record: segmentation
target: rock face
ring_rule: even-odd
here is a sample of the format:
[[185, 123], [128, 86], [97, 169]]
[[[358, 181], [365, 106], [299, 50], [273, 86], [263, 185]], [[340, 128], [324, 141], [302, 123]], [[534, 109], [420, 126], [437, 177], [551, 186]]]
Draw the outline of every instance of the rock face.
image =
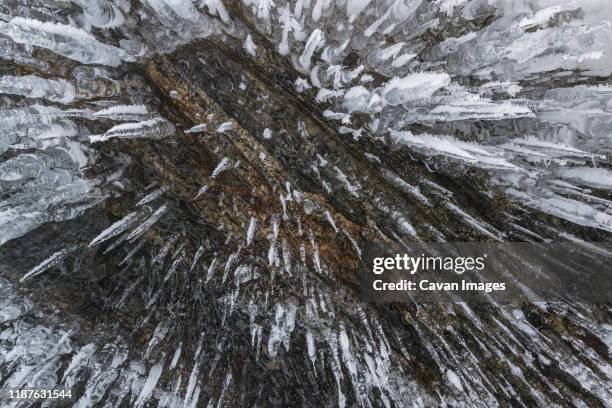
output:
[[609, 241], [612, 228], [611, 176], [608, 159], [612, 126], [611, 35], [604, 20], [612, 8], [606, 1], [512, 0], [301, 1], [280, 3], [258, 0], [237, 2], [176, 0], [110, 1], [8, 0], [0, 16], [0, 314], [0, 388], [72, 388], [75, 406], [219, 406], [401, 406], [612, 406], [611, 315], [610, 303], [550, 302], [504, 306], [487, 299], [477, 303], [364, 303], [359, 296], [359, 273], [366, 249], [377, 246], [401, 253], [409, 242], [482, 241], [576, 242], [585, 253], [605, 251], [596, 242]]

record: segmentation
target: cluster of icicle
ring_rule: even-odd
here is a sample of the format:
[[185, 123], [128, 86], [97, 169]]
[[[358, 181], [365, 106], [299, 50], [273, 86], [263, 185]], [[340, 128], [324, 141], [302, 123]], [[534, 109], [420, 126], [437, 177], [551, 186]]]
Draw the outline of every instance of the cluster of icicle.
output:
[[[0, 109], [0, 151], [5, 159], [0, 164], [0, 185], [4, 194], [0, 204], [0, 244], [21, 236], [44, 223], [74, 218], [88, 208], [105, 199], [109, 194], [108, 186], [118, 177], [119, 173], [100, 175], [92, 178], [84, 177], [84, 170], [92, 165], [95, 155], [91, 148], [91, 143], [102, 142], [114, 138], [142, 138], [157, 139], [169, 136], [175, 131], [173, 125], [163, 118], [153, 117], [144, 105], [120, 105], [113, 102], [106, 109], [75, 109], [70, 106], [70, 102], [117, 95], [121, 84], [103, 75], [103, 70], [78, 66], [73, 72], [73, 80], [45, 78], [36, 75], [14, 76], [7, 75], [0, 77], [0, 92], [4, 94], [3, 105]], [[88, 122], [102, 120], [124, 122], [113, 126], [102, 134], [92, 135], [88, 130]], [[20, 100], [8, 96], [24, 96]]]
[[[602, 18], [612, 9], [606, 0], [586, 1], [421, 0], [371, 1], [298, 0], [290, 3], [244, 0], [263, 32], [304, 76], [295, 83], [298, 92], [314, 92], [319, 103], [329, 104], [326, 117], [339, 121], [339, 132], [355, 138], [384, 136], [390, 145], [420, 155], [439, 171], [456, 166], [481, 168], [512, 198], [528, 206], [583, 225], [612, 231], [612, 203], [591, 194], [593, 190], [612, 189], [612, 177], [600, 158], [609, 151], [612, 90], [609, 86], [571, 85], [571, 81], [611, 75], [610, 32]], [[226, 292], [219, 300], [224, 325], [246, 313], [251, 347], [273, 359], [291, 348], [298, 333], [313, 374], [335, 385], [338, 406], [346, 406], [349, 394], [366, 407], [375, 392], [384, 405], [411, 400], [424, 407], [434, 404], [391, 359], [391, 352], [408, 360], [414, 359], [394, 331], [358, 306], [347, 310], [340, 295], [307, 274], [324, 277], [329, 273], [311, 233], [295, 255], [278, 233], [281, 216], [272, 220], [268, 264], [285, 277], [302, 280], [303, 298], [282, 298], [261, 288], [259, 267], [241, 258], [241, 250], [253, 243], [261, 226], [253, 217], [245, 226], [244, 239], [228, 257], [203, 260], [205, 246], [188, 255], [179, 236], [168, 237], [152, 259], [152, 277], [144, 276], [122, 291], [112, 307], [120, 308], [146, 278], [153, 282], [146, 286], [147, 309], [154, 310], [176, 277], [196, 280], [199, 289], [215, 283]], [[88, 178], [83, 170], [94, 164], [97, 144], [127, 138], [159, 139], [173, 134], [173, 126], [140, 104], [120, 100], [122, 84], [106, 69], [80, 66], [66, 79], [29, 75], [0, 77], [0, 92], [5, 93], [0, 111], [0, 149], [6, 159], [0, 165], [0, 185], [4, 193], [0, 205], [0, 244], [21, 236], [45, 222], [70, 219], [109, 196], [108, 186], [119, 174]], [[206, 383], [200, 371], [216, 369], [225, 339], [202, 335], [190, 360], [183, 358], [181, 342], [170, 357], [154, 351], [173, 332], [172, 322], [160, 322], [143, 352], [149, 364], [127, 358], [127, 351], [115, 343], [71, 345], [69, 332], [21, 322], [2, 333], [1, 354], [4, 386], [23, 387], [37, 385], [70, 387], [85, 378], [85, 392], [76, 406], [91, 406], [104, 398], [107, 406], [123, 403], [142, 407], [155, 396], [162, 406], [195, 406], [203, 401]], [[115, 67], [144, 55], [148, 47], [163, 49], [223, 31], [243, 36], [245, 54], [258, 56], [253, 37], [236, 29], [222, 0], [143, 0], [143, 34], [125, 26], [130, 3], [101, 0], [77, 0], [83, 12], [73, 20], [42, 21], [50, 14], [0, 16], [0, 57], [43, 70], [49, 66], [32, 51], [41, 48], [84, 65]], [[446, 402], [460, 406], [462, 395], [494, 405], [497, 398], [489, 392], [492, 380], [514, 394], [502, 372], [493, 380], [480, 371], [480, 360], [466, 350], [470, 344], [489, 357], [502, 358], [509, 349], [532, 363], [530, 375], [539, 375], [552, 359], [563, 363], [553, 369], [581, 380], [586, 388], [605, 401], [611, 396], [592, 367], [607, 365], [584, 349], [578, 358], [569, 358], [529, 324], [520, 310], [488, 318], [497, 330], [494, 337], [473, 309], [458, 304], [438, 315], [465, 317], [467, 330], [459, 334], [452, 326], [411, 321], [416, 336], [430, 347], [426, 351], [456, 395], [445, 395]], [[169, 211], [165, 204], [153, 205], [166, 191], [163, 186], [143, 196], [132, 212], [103, 231], [87, 245], [112, 250], [125, 243], [133, 246], [121, 263], [130, 267], [146, 233]], [[30, 301], [17, 295], [10, 281], [0, 280], [0, 323], [17, 321], [32, 308]], [[77, 248], [70, 247], [55, 253], [21, 278], [24, 283], [53, 268]], [[220, 403], [235, 383], [229, 369], [215, 395], [206, 395], [210, 407]], [[399, 188], [427, 204], [427, 196], [388, 170], [383, 174]], [[126, 38], [114, 46], [92, 34], [92, 27], [122, 31]], [[456, 138], [455, 133], [471, 134], [476, 122], [499, 121], [477, 140]], [[414, 228], [399, 212], [381, 206], [407, 235], [415, 235]], [[356, 198], [361, 188], [336, 166], [337, 181]], [[446, 30], [457, 34], [429, 47], [425, 40], [426, 33]], [[449, 202], [449, 208], [477, 230], [492, 231]], [[190, 377], [170, 376], [172, 383], [159, 386], [164, 370], [170, 370], [185, 369]], [[92, 134], [87, 127], [95, 121], [113, 122], [103, 133]], [[230, 159], [223, 158], [212, 173], [211, 180], [230, 168]], [[536, 402], [552, 404], [537, 388], [526, 385]], [[102, 99], [105, 104], [76, 109], [69, 104]], [[514, 376], [524, 377], [523, 370], [508, 359], [504, 363]], [[350, 52], [358, 56], [357, 66], [344, 67], [341, 62]], [[410, 130], [413, 123], [430, 127], [427, 133]], [[342, 322], [354, 321], [359, 330], [346, 329]], [[329, 213], [325, 213], [331, 228], [340, 231]], [[280, 195], [283, 207], [295, 194]], [[546, 89], [547, 81], [569, 84]], [[160, 39], [159, 44], [142, 45], [145, 39]], [[304, 202], [304, 213], [312, 213], [312, 203]], [[441, 195], [452, 194], [429, 182]], [[66, 7], [60, 2], [49, 1], [49, 7]], [[318, 167], [333, 166], [321, 158]], [[356, 114], [370, 118], [362, 124]], [[306, 259], [306, 244], [313, 257]]]
[[[582, 225], [612, 231], [611, 204], [591, 193], [612, 188], [612, 175], [605, 167], [605, 156], [610, 152], [610, 126], [612, 91], [609, 85], [581, 85], [586, 79], [611, 75], [612, 36], [603, 17], [612, 11], [609, 3], [603, 0], [584, 2], [565, 0], [512, 1], [466, 0], [402, 0], [333, 2], [329, 0], [314, 0], [280, 3], [267, 0], [243, 0], [243, 5], [259, 23], [258, 29], [276, 44], [278, 53], [288, 58], [303, 75], [295, 84], [298, 92], [313, 92], [320, 103], [327, 104], [326, 117], [337, 122], [340, 133], [354, 137], [385, 137], [394, 147], [406, 149], [426, 159], [440, 171], [454, 171], [458, 168], [477, 168], [489, 172], [496, 187], [521, 204]], [[136, 59], [149, 49], [167, 50], [196, 38], [225, 33], [243, 38], [245, 53], [256, 57], [258, 48], [249, 32], [232, 19], [222, 1], [148, 0], [142, 4], [141, 30], [126, 27], [125, 14], [131, 10], [126, 5], [118, 6], [106, 0], [82, 0], [77, 2], [83, 9], [79, 27], [59, 21], [49, 22], [15, 15], [0, 22], [0, 40], [6, 43], [4, 58], [30, 61], [32, 46], [44, 48], [81, 63], [114, 66]], [[42, 82], [32, 77], [14, 81], [9, 77], [0, 84], [7, 92], [65, 103], [76, 98], [70, 85], [60, 79]], [[121, 30], [125, 38], [115, 45], [98, 40], [89, 30], [93, 27]], [[499, 122], [474, 137], [476, 125]], [[429, 32], [444, 33], [444, 41], [427, 40]], [[358, 58], [351, 68], [341, 64], [349, 54]], [[411, 126], [416, 124], [428, 127], [415, 133]], [[163, 28], [151, 29], [159, 21]]]
[[[91, 178], [84, 177], [84, 170], [92, 164], [93, 156], [91, 149], [81, 142], [99, 142], [114, 138], [142, 138], [157, 139], [171, 135], [175, 129], [169, 122], [159, 117], [142, 121], [126, 123], [114, 126], [101, 135], [89, 135], [85, 125], [76, 123], [105, 118], [116, 120], [149, 115], [144, 106], [118, 106], [94, 111], [73, 109], [63, 109], [53, 106], [40, 105], [35, 103], [0, 109], [0, 150], [8, 158], [0, 163], [0, 182], [5, 196], [0, 203], [0, 244], [23, 235], [46, 222], [70, 219], [83, 213], [83, 211], [108, 197], [107, 186], [120, 175], [112, 174]], [[26, 88], [26, 86], [48, 80], [52, 96], [58, 92], [53, 86], [60, 82], [38, 78], [20, 78], [2, 89], [16, 93], [42, 93], [46, 88]], [[0, 83], [8, 78], [2, 77]]]
[[[48, 72], [50, 64], [34, 56], [35, 49], [46, 49], [56, 54], [84, 64], [73, 69], [71, 79], [47, 77], [32, 74], [19, 76], [5, 75], [0, 78], [0, 94], [5, 94], [0, 107], [0, 151], [5, 159], [0, 164], [0, 185], [5, 194], [0, 202], [0, 244], [23, 235], [43, 223], [73, 218], [109, 195], [104, 186], [116, 180], [118, 173], [88, 179], [83, 176], [83, 170], [92, 165], [94, 154], [83, 142], [95, 142], [117, 137], [124, 138], [161, 138], [172, 133], [173, 127], [161, 118], [152, 118], [144, 105], [123, 105], [116, 100], [121, 91], [121, 83], [112, 79], [110, 71], [92, 65], [114, 67], [132, 59], [129, 52], [98, 40], [88, 30], [92, 27], [116, 27], [124, 22], [123, 12], [110, 2], [103, 0], [75, 2], [83, 7], [82, 26], [77, 26], [61, 20], [56, 13], [40, 11], [50, 22], [27, 17], [31, 14], [35, 15], [38, 10], [17, 4], [12, 8], [13, 16], [0, 15], [0, 58], [35, 68], [42, 72]], [[86, 122], [102, 119], [124, 122], [139, 121], [117, 125], [101, 135], [90, 135]], [[92, 104], [92, 109], [75, 109], [70, 106], [73, 102], [109, 98], [104, 109]], [[47, 7], [66, 8], [66, 4], [48, 2]]]
[[[312, 92], [319, 102], [327, 104], [326, 117], [337, 122], [340, 133], [358, 139], [364, 136], [383, 137], [393, 146], [416, 154], [438, 170], [454, 173], [459, 168], [475, 168], [487, 171], [496, 187], [521, 204], [582, 225], [612, 231], [612, 203], [592, 194], [593, 190], [612, 190], [612, 176], [605, 159], [611, 148], [612, 90], [609, 84], [583, 86], [579, 83], [598, 77], [608, 77], [612, 72], [612, 36], [606, 16], [612, 12], [612, 5], [605, 1], [539, 0], [535, 1], [445, 0], [351, 0], [344, 2], [320, 0], [272, 3], [267, 0], [243, 0], [244, 4], [260, 22], [259, 30], [277, 44], [277, 51], [288, 58], [303, 75], [295, 84], [297, 92]], [[256, 45], [249, 36], [244, 47], [248, 53], [256, 54]], [[443, 33], [444, 41], [427, 40], [427, 33]], [[349, 68], [342, 64], [348, 55], [359, 57]], [[485, 132], [481, 123], [493, 123]], [[417, 133], [411, 127], [416, 124], [421, 125]]]
[[[150, 254], [139, 254], [143, 237], [170, 209], [163, 201], [166, 187], [151, 187], [134, 206], [135, 210], [102, 231], [87, 244], [109, 253], [121, 245], [132, 246], [119, 266], [140, 270], [148, 258], [147, 271], [132, 283], [121, 287], [108, 302], [118, 311], [134, 298], [142, 298], [149, 313], [138, 318], [137, 327], [144, 327], [155, 310], [178, 308], [185, 287], [193, 288], [190, 299], [196, 304], [203, 304], [201, 333], [189, 349], [175, 318], [159, 320], [138, 357], [129, 358], [126, 344], [102, 338], [79, 344], [71, 339], [71, 331], [43, 328], [35, 324], [56, 318], [45, 314], [1, 333], [4, 342], [0, 344], [1, 369], [15, 366], [21, 370], [6, 374], [5, 384], [21, 388], [43, 383], [47, 387], [71, 387], [84, 383], [84, 393], [78, 397], [77, 406], [116, 406], [121, 402], [140, 407], [157, 400], [160, 406], [222, 406], [252, 394], [235, 380], [231, 364], [224, 364], [224, 358], [236, 352], [236, 343], [225, 338], [242, 334], [251, 354], [242, 361], [249, 374], [265, 361], [269, 364], [289, 356], [304, 367], [298, 370], [304, 382], [317, 381], [331, 386], [335, 398], [326, 402], [342, 407], [378, 403], [382, 406], [400, 405], [409, 398], [421, 406], [473, 406], [474, 400], [491, 407], [500, 403], [494, 387], [518, 398], [517, 390], [507, 380], [510, 375], [521, 379], [531, 398], [541, 406], [551, 405], [550, 396], [524, 379], [533, 378], [559, 392], [546, 378], [551, 366], [578, 382], [604, 402], [612, 396], [600, 372], [610, 365], [589, 348], [559, 344], [553, 334], [540, 331], [527, 320], [523, 311], [495, 306], [495, 312], [460, 304], [418, 307], [418, 317], [406, 312], [404, 318], [414, 334], [406, 337], [400, 326], [386, 324], [366, 305], [345, 302], [352, 297], [346, 289], [322, 283], [333, 272], [334, 266], [322, 263], [313, 234], [304, 232], [305, 242], [298, 253], [293, 253], [282, 237], [291, 226], [282, 221], [310, 214], [314, 209], [292, 210], [271, 217], [267, 226], [252, 218], [244, 226], [244, 235], [225, 242], [232, 251], [226, 255], [211, 254], [207, 238], [192, 254], [186, 249], [189, 243], [179, 232], [165, 237]], [[13, 284], [0, 278], [0, 324], [17, 321], [32, 309], [32, 302], [16, 294]], [[401, 361], [412, 362], [425, 359], [442, 374], [442, 391], [435, 397], [416, 385], [412, 372], [401, 371]], [[590, 323], [588, 307], [540, 304], [541, 313], [562, 313], [585, 332], [605, 339], [607, 331]], [[62, 263], [77, 247], [69, 247], [52, 255], [21, 278], [24, 283]], [[247, 248], [264, 239], [264, 230], [270, 243], [267, 274], [259, 261], [245, 255]], [[499, 368], [484, 373], [481, 355], [501, 361]], [[426, 349], [416, 356], [413, 335]], [[298, 296], [283, 286], [296, 281]], [[330, 228], [340, 229], [329, 216]], [[206, 299], [216, 295], [214, 302], [206, 304]], [[32, 347], [18, 347], [26, 340]]]

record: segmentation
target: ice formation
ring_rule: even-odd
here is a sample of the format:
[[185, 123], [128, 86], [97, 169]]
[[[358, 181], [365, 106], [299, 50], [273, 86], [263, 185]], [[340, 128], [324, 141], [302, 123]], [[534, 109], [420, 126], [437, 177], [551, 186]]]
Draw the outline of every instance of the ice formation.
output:
[[529, 303], [516, 308], [488, 301], [481, 309], [464, 303], [375, 306], [359, 302], [357, 268], [372, 243], [399, 251], [412, 241], [572, 241], [588, 254], [606, 252], [596, 241], [609, 241], [612, 230], [612, 175], [608, 158], [612, 148], [612, 58], [611, 3], [606, 0], [246, 0], [42, 1], [8, 0], [0, 15], [0, 387], [69, 387], [80, 391], [74, 406], [457, 406], [608, 406], [611, 402], [609, 309], [576, 303]]

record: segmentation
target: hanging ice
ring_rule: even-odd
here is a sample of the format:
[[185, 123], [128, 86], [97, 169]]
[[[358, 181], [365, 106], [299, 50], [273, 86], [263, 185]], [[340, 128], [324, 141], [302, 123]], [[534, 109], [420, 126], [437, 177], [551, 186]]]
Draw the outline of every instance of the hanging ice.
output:
[[0, 78], [0, 93], [12, 94], [25, 96], [29, 98], [40, 98], [63, 103], [69, 103], [75, 99], [75, 90], [73, 85], [67, 81], [62, 79], [53, 80], [41, 78], [35, 75], [15, 76], [6, 75]]
[[256, 51], [257, 47], [254, 43], [250, 34], [248, 34], [243, 47], [247, 53], [253, 56], [256, 56]]
[[246, 240], [246, 244], [248, 247], [251, 243], [253, 239], [255, 233], [256, 225], [256, 219], [253, 217], [251, 217], [249, 225], [247, 232]]
[[142, 120], [146, 119], [149, 115], [148, 108], [144, 105], [119, 105], [104, 109], [103, 109], [93, 113], [93, 116], [97, 118], [106, 118], [119, 121], [125, 121]]
[[137, 212], [132, 212], [120, 220], [111, 225], [110, 227], [103, 231], [90, 242], [89, 247], [92, 247], [109, 239], [120, 234], [130, 228], [137, 221], [140, 214]]
[[7, 23], [0, 21], [0, 33], [9, 36], [16, 42], [46, 48], [55, 53], [86, 64], [98, 64], [112, 66], [118, 66], [126, 55], [122, 49], [102, 43], [93, 36], [84, 30], [67, 25], [40, 21], [21, 17], [15, 17]]
[[65, 256], [76, 249], [75, 247], [69, 247], [59, 251], [55, 253], [50, 257], [21, 277], [20, 282], [23, 282], [44, 272], [52, 267], [56, 266]]
[[132, 240], [136, 237], [144, 233], [156, 223], [163, 215], [167, 211], [167, 207], [164, 205], [159, 208], [146, 220], [141, 225], [136, 228], [127, 236], [126, 240]]
[[136, 123], [128, 123], [114, 126], [103, 134], [99, 135], [93, 135], [88, 138], [91, 143], [103, 142], [113, 138], [128, 139], [161, 139], [170, 136], [174, 134], [174, 126], [164, 118], [156, 118]]
[[74, 0], [74, 2], [82, 7], [88, 22], [92, 25], [97, 27], [108, 28], [117, 27], [123, 24], [125, 20], [123, 15], [119, 8], [107, 0]]
[[299, 60], [301, 66], [305, 71], [309, 71], [311, 66], [311, 60], [314, 52], [318, 48], [324, 43], [325, 37], [322, 31], [316, 28], [310, 35], [306, 44], [304, 48], [304, 51], [300, 57]]
[[445, 73], [415, 73], [402, 78], [393, 78], [386, 84], [381, 93], [383, 101], [392, 106], [399, 105], [411, 101], [428, 98], [435, 92], [450, 82], [450, 76]]

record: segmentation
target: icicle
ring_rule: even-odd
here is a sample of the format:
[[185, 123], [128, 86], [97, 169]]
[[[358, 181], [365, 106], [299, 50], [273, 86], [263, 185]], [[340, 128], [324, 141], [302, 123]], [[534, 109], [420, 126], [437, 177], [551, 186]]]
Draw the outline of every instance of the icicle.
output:
[[53, 123], [63, 118], [70, 117], [88, 116], [91, 112], [83, 110], [71, 110], [63, 111], [54, 107], [38, 105], [33, 105], [26, 108], [8, 109], [0, 109], [0, 127], [4, 130], [10, 130], [19, 131], [20, 128], [30, 127], [34, 125], [40, 125]]
[[[367, 112], [369, 104], [371, 97], [370, 93], [365, 87], [361, 86], [356, 86], [349, 89], [344, 95], [343, 103], [343, 107], [349, 112]], [[319, 95], [316, 97], [319, 98]]]
[[211, 262], [207, 270], [207, 274], [206, 278], [205, 283], [208, 283], [212, 278], [214, 274], [215, 268], [217, 263], [217, 259], [215, 256]]
[[149, 117], [149, 111], [145, 105], [119, 105], [100, 110], [94, 113], [93, 116], [97, 118], [105, 118], [118, 121], [123, 121], [144, 120]]
[[170, 369], [171, 370], [175, 368], [177, 364], [181, 354], [182, 348], [182, 342], [179, 342], [172, 359], [169, 367]]
[[308, 356], [312, 364], [315, 375], [316, 377], [316, 369], [315, 365], [316, 357], [316, 347], [314, 338], [312, 333], [311, 330], [307, 330], [306, 335], [306, 339]]
[[217, 408], [222, 408], [223, 399], [226, 392], [232, 380], [232, 374], [230, 370], [228, 370], [219, 398], [217, 406]]
[[91, 343], [84, 346], [73, 356], [71, 361], [67, 368], [64, 371], [61, 383], [68, 388], [72, 388], [76, 384], [80, 370], [88, 365], [90, 361], [96, 350], [95, 344]]
[[204, 333], [202, 333], [200, 337], [196, 351], [193, 358], [194, 363], [189, 379], [187, 387], [184, 398], [184, 407], [191, 401], [192, 395], [196, 385], [198, 378], [200, 362], [199, 360], [202, 349], [204, 337]]
[[171, 237], [162, 247], [159, 251], [153, 258], [151, 262], [152, 265], [158, 264], [162, 265], [164, 261], [164, 260], [172, 246], [177, 241], [178, 237], [176, 234], [175, 236]]
[[286, 350], [289, 351], [290, 336], [295, 327], [295, 319], [297, 308], [293, 303], [289, 303], [284, 307], [278, 302], [275, 307], [275, 316], [270, 331], [268, 343], [268, 353], [272, 359], [275, 357], [281, 344], [283, 344]]
[[602, 168], [576, 167], [574, 168], [562, 169], [559, 174], [560, 178], [571, 180], [577, 182], [578, 184], [598, 189], [608, 190], [612, 190], [612, 172], [606, 169]]
[[313, 21], [316, 22], [321, 18], [322, 12], [323, 10], [327, 10], [331, 5], [331, 0], [316, 0], [314, 7], [313, 6], [312, 17]]
[[207, 130], [207, 125], [203, 123], [201, 124], [199, 124], [192, 127], [186, 131], [184, 132], [189, 133], [198, 133], [203, 132]]
[[342, 231], [344, 234], [349, 240], [355, 249], [356, 252], [359, 258], [361, 259], [362, 252], [359, 246], [353, 237], [347, 231], [343, 230]]
[[210, 15], [215, 15], [219, 14], [222, 21], [227, 24], [231, 21], [230, 17], [223, 4], [222, 0], [202, 0], [209, 10]]
[[507, 161], [497, 149], [457, 140], [449, 136], [438, 136], [427, 134], [414, 135], [408, 131], [390, 131], [391, 139], [394, 143], [408, 146], [414, 150], [429, 155], [441, 155], [464, 163], [471, 166], [475, 166], [491, 170], [503, 170], [515, 172], [526, 172], [523, 169]]
[[422, 203], [431, 208], [431, 205], [427, 197], [426, 197], [420, 192], [419, 188], [411, 185], [401, 178], [396, 174], [391, 171], [387, 170], [383, 170], [383, 176], [393, 184], [404, 192], [415, 198]]
[[388, 18], [391, 13], [391, 8], [388, 8], [386, 12], [378, 19], [371, 24], [364, 32], [364, 36], [368, 37], [372, 36], [375, 32], [377, 32], [381, 24]]
[[283, 211], [283, 220], [287, 221], [289, 218], [287, 212], [287, 208], [285, 198], [283, 194], [281, 193], [280, 192], [279, 197]]
[[144, 278], [144, 274], [138, 278], [124, 291], [119, 300], [120, 301], [117, 301], [115, 307], [120, 308], [124, 305], [128, 298], [133, 293], [137, 286], [139, 286], [142, 282]]
[[219, 163], [213, 171], [211, 177], [214, 178], [229, 167], [230, 166], [230, 162], [228, 158], [224, 157]]
[[270, 240], [270, 244], [268, 252], [268, 265], [271, 266], [276, 262], [277, 256], [277, 247], [276, 240], [272, 239], [274, 240]]
[[41, 98], [66, 104], [72, 102], [75, 98], [75, 87], [69, 82], [62, 79], [44, 79], [35, 75], [15, 76], [7, 75], [0, 78], [0, 93], [12, 94], [24, 96], [28, 98]]
[[136, 253], [141, 249], [144, 244], [144, 240], [140, 240], [126, 255], [117, 265], [121, 266], [127, 263], [134, 255]]
[[[331, 98], [335, 98], [343, 96], [346, 92], [343, 90], [332, 90], [325, 88], [320, 88], [316, 95], [315, 100], [320, 103], [328, 102]], [[356, 104], [360, 103], [354, 99], [347, 99], [347, 103], [343, 106], [349, 111], [355, 111], [359, 109]], [[347, 98], [354, 98], [354, 93]], [[347, 94], [351, 92], [350, 89]]]
[[[321, 55], [321, 59], [331, 65], [338, 63], [350, 42], [350, 39], [346, 39], [340, 46], [336, 47], [326, 47]], [[354, 78], [348, 78], [355, 73], [360, 72], [365, 68], [361, 65], [354, 70], [349, 76], [345, 77], [343, 76], [343, 82], [349, 82]]]
[[276, 6], [272, 0], [258, 0], [254, 2], [256, 6], [256, 14], [258, 18], [263, 19], [267, 26], [269, 23], [270, 17], [270, 13], [271, 9]]
[[278, 214], [273, 214], [270, 218], [271, 226], [274, 238], [276, 239], [278, 237], [280, 221], [279, 216]]
[[395, 211], [390, 211], [389, 214], [394, 221], [395, 221], [397, 230], [402, 234], [407, 235], [414, 237], [417, 237], [417, 232], [409, 221], [409, 220], [404, 217], [401, 212]]
[[9, 132], [0, 135], [0, 154], [10, 148], [17, 150], [34, 148], [41, 149], [45, 149], [61, 145], [67, 138], [71, 138], [78, 135], [79, 129], [75, 123], [67, 119], [59, 119], [56, 123], [40, 124], [35, 124], [23, 127], [16, 128]]
[[15, 17], [7, 23], [0, 21], [0, 33], [11, 37], [14, 42], [46, 48], [58, 54], [85, 64], [98, 64], [117, 67], [126, 55], [122, 49], [99, 42], [95, 37], [84, 30], [67, 25], [41, 21], [20, 17]]
[[93, 143], [106, 141], [112, 138], [133, 139], [161, 139], [174, 134], [174, 126], [169, 122], [161, 117], [135, 123], [128, 123], [114, 126], [103, 134], [89, 136], [89, 140]]
[[204, 184], [198, 191], [196, 195], [194, 196], [194, 200], [198, 199], [201, 196], [208, 191], [209, 187], [207, 184]]
[[346, 399], [342, 391], [341, 386], [341, 381], [343, 377], [342, 370], [341, 372], [340, 362], [338, 354], [338, 341], [335, 333], [328, 329], [325, 333], [325, 335], [329, 348], [330, 353], [332, 357], [331, 364], [331, 368], [336, 381], [338, 393], [338, 404], [339, 408], [344, 408], [346, 403]]
[[299, 93], [303, 93], [304, 91], [312, 88], [308, 82], [308, 81], [303, 78], [297, 78], [295, 82], [295, 87], [297, 92]]
[[313, 253], [313, 262], [315, 266], [315, 268], [318, 273], [322, 273], [321, 263], [320, 258], [319, 249], [314, 237], [314, 235], [311, 230], [310, 232], [309, 230], [309, 237]]
[[[203, 18], [202, 14], [197, 10], [192, 1], [188, 0], [161, 0], [163, 4], [169, 7], [176, 15], [182, 19], [187, 21], [193, 25], [200, 24], [207, 26], [207, 20]], [[148, 0], [150, 4], [153, 1]]]
[[70, 246], [72, 247], [65, 248], [55, 253], [50, 257], [31, 270], [22, 277], [20, 278], [19, 282], [21, 283], [46, 271], [51, 268], [55, 266], [67, 255], [78, 248], [74, 246]]
[[229, 121], [223, 123], [218, 127], [216, 131], [219, 133], [223, 133], [229, 130], [232, 130], [233, 128], [233, 123]]
[[391, 66], [394, 68], [399, 68], [403, 66], [407, 63], [415, 58], [418, 54], [412, 53], [406, 53], [399, 56], [392, 61]]
[[458, 207], [454, 204], [450, 202], [446, 202], [446, 206], [452, 211], [458, 215], [464, 222], [483, 234], [498, 241], [502, 241], [501, 234], [500, 232], [490, 225], [484, 222], [477, 220]]
[[255, 266], [243, 264], [237, 267], [234, 272], [234, 281], [236, 286], [238, 287], [244, 283], [251, 281], [251, 280], [259, 278], [259, 268]]
[[141, 206], [143, 205], [151, 202], [162, 196], [168, 189], [168, 188], [164, 186], [150, 193], [135, 204], [136, 207]]
[[353, 185], [347, 176], [337, 166], [333, 167], [335, 173], [336, 179], [342, 183], [347, 191], [353, 196], [357, 198], [359, 197], [358, 188], [357, 186]]
[[343, 324], [341, 324], [338, 338], [342, 359], [348, 372], [358, 401], [363, 405], [367, 399], [367, 395], [364, 395], [358, 376], [357, 359], [351, 354], [349, 339], [345, 328]]
[[[76, 143], [66, 143], [68, 148], [63, 147], [49, 148], [42, 152], [31, 154], [21, 154], [10, 159], [0, 163], [0, 181], [10, 183], [15, 186], [22, 185], [32, 178], [37, 178], [39, 182], [37, 187], [41, 188], [46, 187], [53, 187], [54, 183], [50, 185], [45, 185], [47, 181], [54, 181], [59, 184], [69, 184], [72, 180], [63, 178], [64, 183], [62, 183], [61, 169], [79, 169], [87, 164], [87, 158], [85, 157], [80, 145]], [[51, 175], [52, 180], [46, 180], [45, 174]]]
[[128, 235], [126, 239], [133, 241], [137, 237], [144, 233], [163, 216], [167, 209], [166, 205], [164, 205], [159, 208], [146, 220], [140, 226], [135, 229]]
[[299, 62], [302, 68], [306, 71], [310, 71], [311, 61], [312, 57], [317, 48], [324, 44], [325, 37], [322, 31], [316, 28], [311, 34], [305, 46], [302, 54], [299, 58]]
[[282, 248], [283, 264], [286, 272], [290, 275], [291, 275], [292, 269], [291, 251], [288, 244], [287, 240], [283, 237], [282, 244]]
[[144, 358], [148, 359], [152, 351], [165, 339], [169, 332], [170, 327], [168, 321], [161, 321], [157, 326], [154, 331], [148, 343], [144, 354]]
[[425, 73], [414, 73], [402, 78], [395, 77], [388, 82], [383, 89], [381, 95], [382, 99], [388, 104], [392, 106], [400, 105], [410, 101], [428, 98], [439, 89], [451, 82], [449, 74]]
[[325, 216], [330, 225], [331, 225], [336, 233], [338, 232], [338, 228], [337, 228], [333, 219], [329, 211], [325, 211]]
[[252, 35], [248, 34], [244, 43], [243, 47], [247, 53], [254, 57], [256, 56], [256, 51], [257, 47], [253, 41], [251, 36]]
[[193, 271], [199, 260], [202, 256], [204, 254], [205, 250], [203, 246], [199, 246], [199, 247], [194, 256], [190, 267], [189, 270], [190, 274]]
[[201, 391], [201, 389], [200, 385], [198, 385], [195, 390], [191, 399], [191, 401], [189, 407], [190, 408], [196, 408], [197, 406], [197, 405]]
[[253, 239], [255, 232], [257, 223], [255, 218], [251, 217], [246, 237], [246, 246], [248, 247], [251, 243]]
[[522, 203], [527, 206], [567, 220], [576, 224], [601, 229], [612, 233], [612, 216], [588, 205], [579, 201], [561, 196], [557, 194], [553, 194], [549, 197], [533, 196], [528, 193], [511, 188], [505, 191], [510, 197]]
[[124, 16], [119, 9], [109, 1], [105, 0], [72, 0], [83, 8], [84, 13], [87, 20], [92, 26], [104, 28], [112, 28], [120, 26], [125, 22]]
[[320, 81], [318, 77], [318, 73], [319, 65], [317, 65], [311, 70], [310, 75], [310, 80], [314, 87], [318, 88], [322, 88], [323, 86]]
[[224, 273], [222, 277], [222, 284], [224, 284], [227, 278], [229, 272], [234, 262], [238, 257], [238, 252], [233, 252], [235, 253], [230, 254], [226, 261], [224, 269]]
[[371, 0], [348, 0], [346, 6], [346, 14], [350, 17], [350, 21], [352, 21], [367, 7]]
[[178, 267], [182, 261], [182, 258], [178, 258], [174, 260], [166, 274], [162, 282], [162, 285], [165, 284], [176, 271]]

